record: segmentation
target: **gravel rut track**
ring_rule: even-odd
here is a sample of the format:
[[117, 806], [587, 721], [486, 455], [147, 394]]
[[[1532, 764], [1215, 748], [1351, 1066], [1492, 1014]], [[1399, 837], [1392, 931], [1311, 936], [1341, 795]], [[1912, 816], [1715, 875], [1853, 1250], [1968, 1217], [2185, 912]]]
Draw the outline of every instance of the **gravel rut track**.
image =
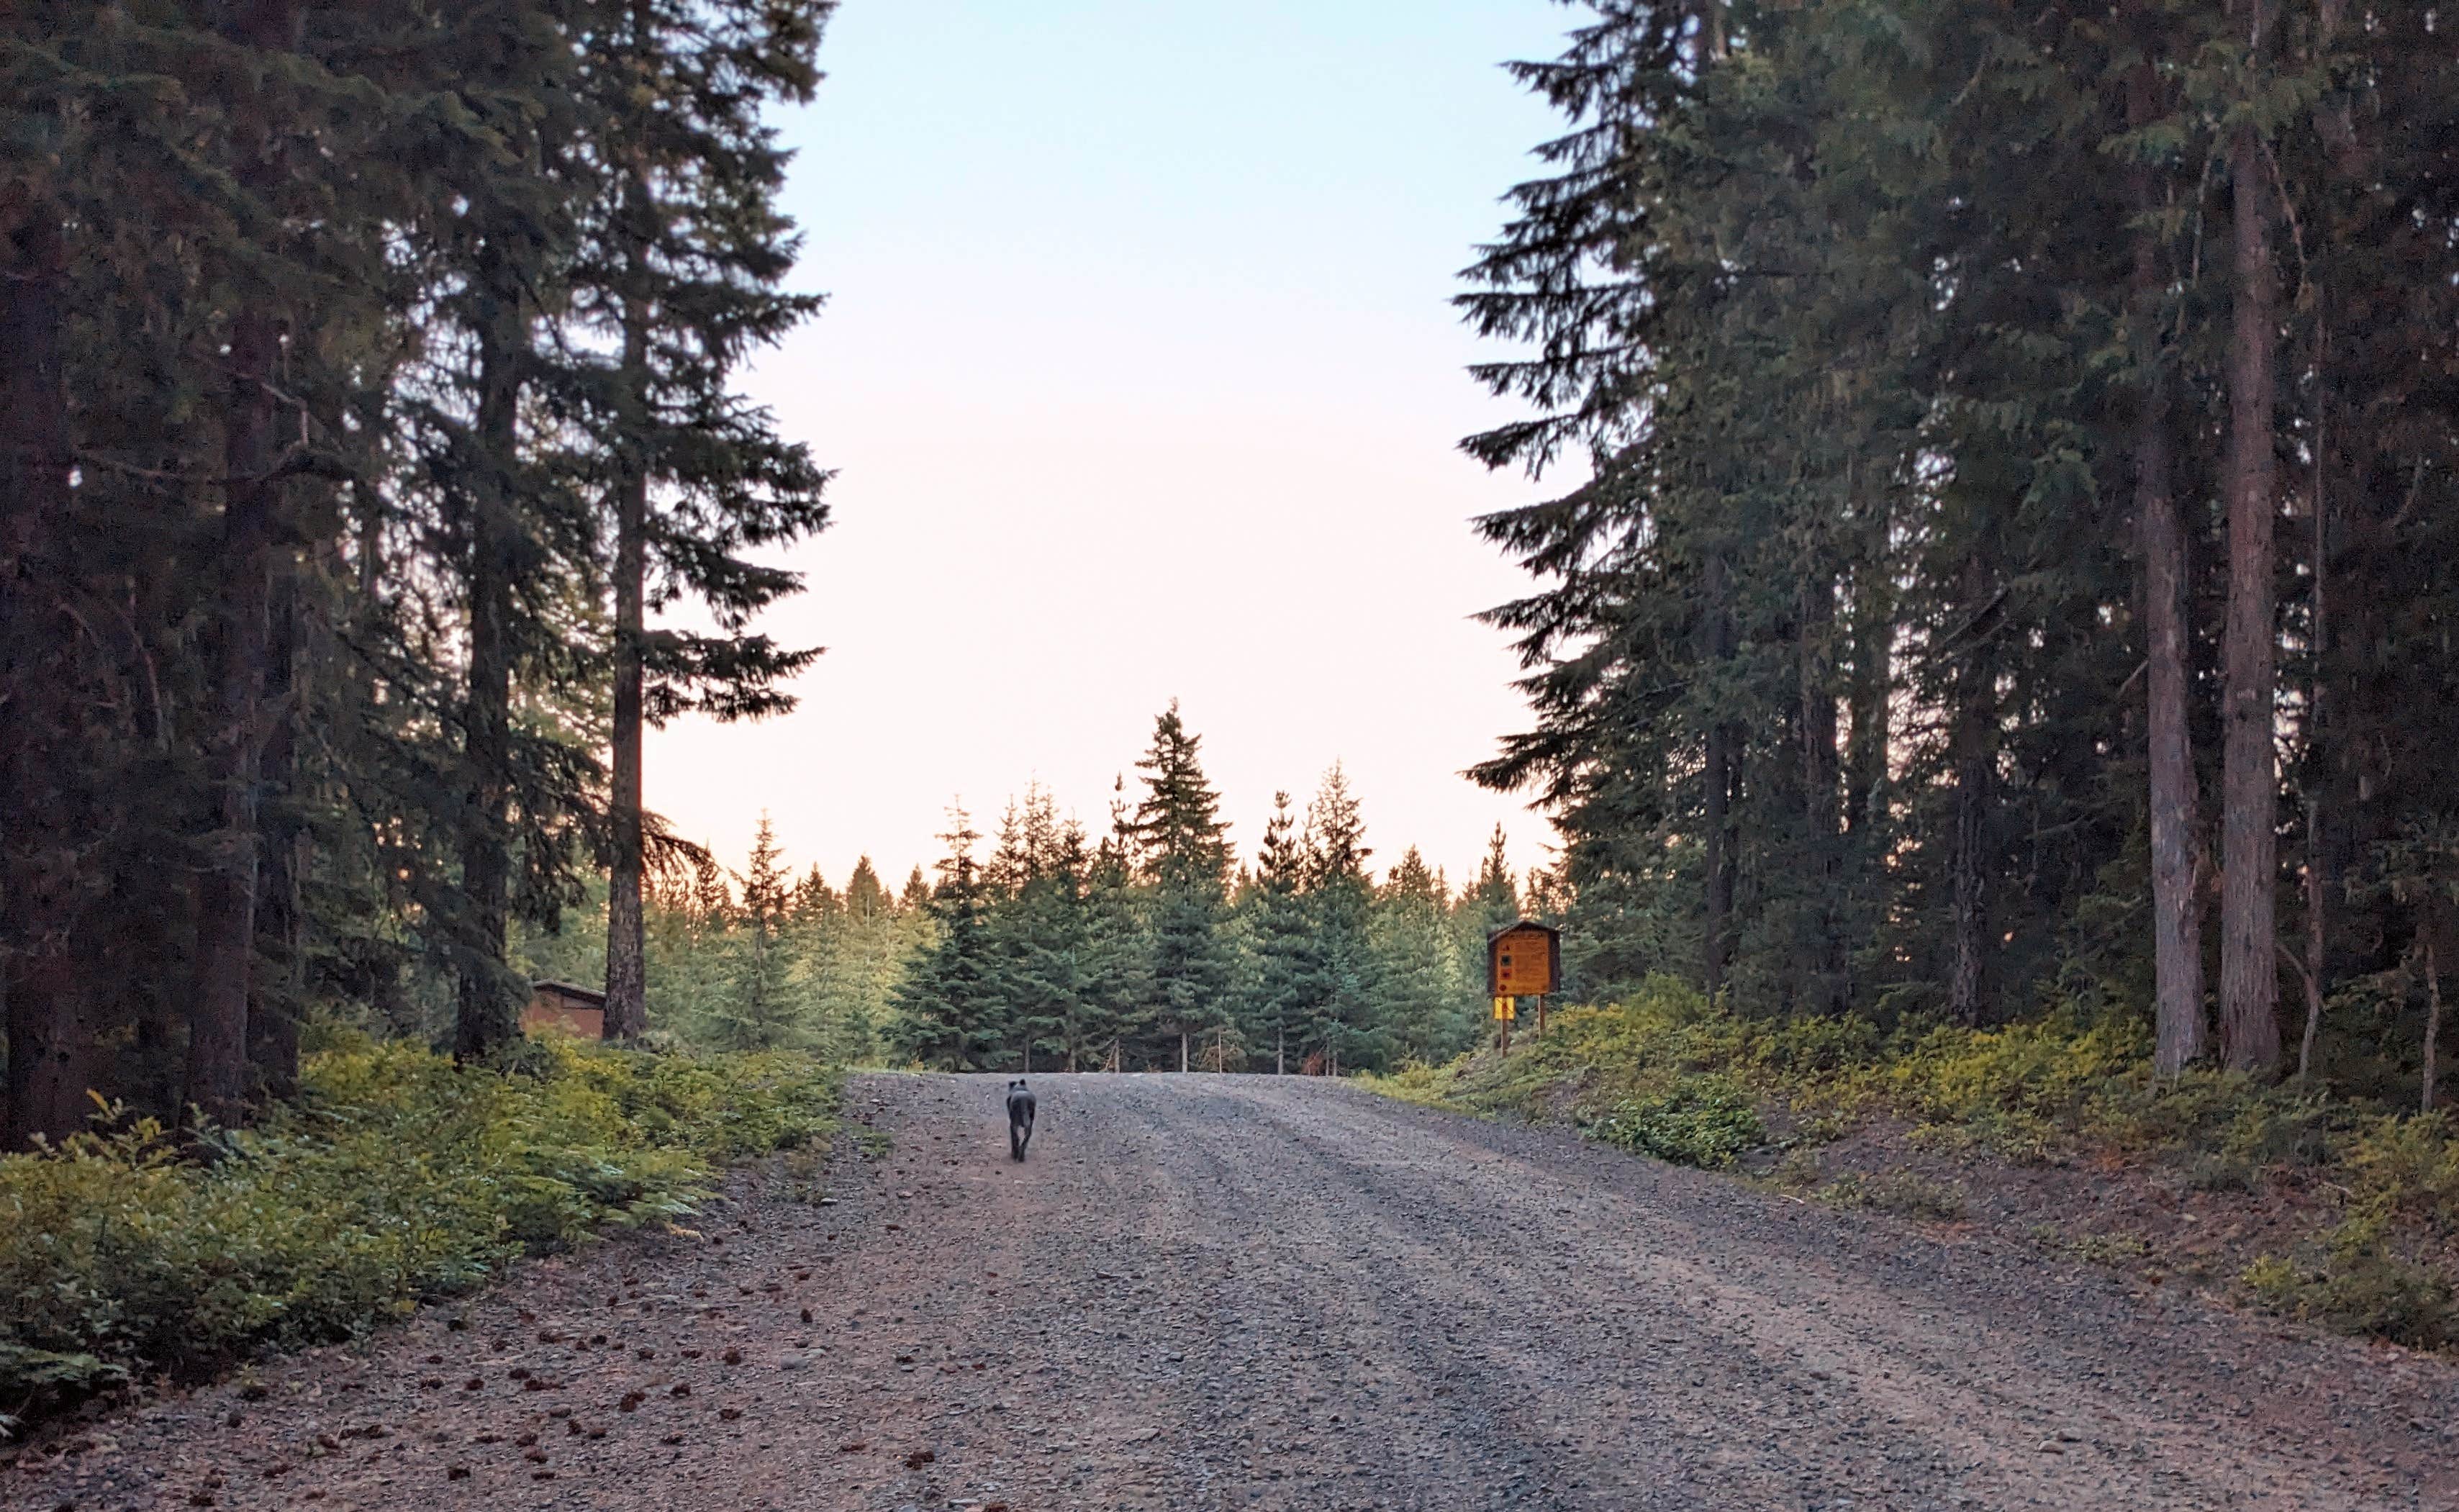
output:
[[1198, 1075], [1035, 1077], [1042, 1122], [1027, 1164], [1007, 1160], [998, 1077], [857, 1076], [848, 1086], [849, 1129], [886, 1136], [884, 1155], [844, 1139], [825, 1171], [774, 1163], [736, 1175], [692, 1233], [632, 1236], [526, 1269], [481, 1298], [431, 1310], [357, 1349], [323, 1351], [63, 1434], [0, 1475], [0, 1506], [95, 1509], [178, 1507], [726, 1509], [1385, 1509], [2459, 1508], [2459, 1369], [2135, 1289], [1966, 1233], [1839, 1213], [1533, 1130], [1410, 1107], [1325, 1081]]

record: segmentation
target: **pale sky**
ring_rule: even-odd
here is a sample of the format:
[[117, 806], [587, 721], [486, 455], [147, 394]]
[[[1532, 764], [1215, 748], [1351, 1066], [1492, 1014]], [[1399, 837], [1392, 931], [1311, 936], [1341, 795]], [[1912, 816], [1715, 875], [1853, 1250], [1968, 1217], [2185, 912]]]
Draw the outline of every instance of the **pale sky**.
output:
[[1459, 774], [1526, 720], [1503, 636], [1469, 618], [1527, 585], [1466, 523], [1536, 493], [1459, 454], [1458, 438], [1512, 415], [1463, 372], [1482, 353], [1446, 301], [1555, 119], [1499, 69], [1505, 58], [1553, 55], [1579, 12], [1545, 0], [1260, 0], [1235, 9], [1163, 0], [844, 0], [825, 40], [820, 98], [783, 122], [798, 158], [786, 199], [806, 238], [797, 284], [829, 293], [827, 312], [761, 363], [748, 387], [836, 475], [833, 527], [790, 554], [809, 588], [763, 621], [785, 644], [825, 644], [792, 715], [758, 725], [677, 724], [648, 742], [647, 802], [738, 866], [764, 808], [796, 868], [816, 862], [835, 883], [867, 852], [893, 883], [937, 854], [946, 808], [960, 796], [987, 833], [1008, 798], [1037, 777], [1094, 830], [1172, 697], [1197, 733], [1241, 856], [1251, 859], [1276, 788], [1302, 801], [1336, 758], [1361, 798], [1378, 870], [1413, 843], [1462, 882], [1501, 820], [1520, 869], [1546, 860], [1549, 829], [1516, 797], [1483, 792]]

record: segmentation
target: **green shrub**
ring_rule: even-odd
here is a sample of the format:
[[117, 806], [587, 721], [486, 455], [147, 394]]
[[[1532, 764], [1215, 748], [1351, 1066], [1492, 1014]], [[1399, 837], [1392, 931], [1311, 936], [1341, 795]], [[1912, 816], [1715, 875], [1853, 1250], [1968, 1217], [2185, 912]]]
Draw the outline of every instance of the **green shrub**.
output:
[[2447, 1113], [2438, 1112], [2410, 1118], [2383, 1118], [2372, 1122], [2352, 1140], [2344, 1160], [2362, 1200], [2381, 1205], [2392, 1212], [2424, 1223], [2442, 1235], [2459, 1231], [2459, 1133]]
[[147, 1120], [74, 1137], [57, 1148], [0, 1160], [0, 1400], [74, 1395], [141, 1372], [205, 1373], [253, 1352], [351, 1336], [427, 1299], [471, 1290], [521, 1253], [568, 1246], [600, 1229], [683, 1215], [703, 1193], [715, 1165], [757, 1151], [806, 1144], [827, 1134], [835, 1104], [835, 1077], [814, 1061], [784, 1055], [710, 1058], [626, 1053], [559, 1040], [537, 1046], [521, 1071], [465, 1069], [421, 1048], [356, 1041], [310, 1057], [300, 1099], [256, 1129], [213, 1135], [210, 1162], [194, 1160], [171, 1132]]
[[2285, 1257], [2265, 1255], [2249, 1266], [2240, 1279], [2259, 1303], [2280, 1312], [2323, 1323], [2342, 1332], [2376, 1335], [2417, 1348], [2433, 1348], [2454, 1340], [2453, 1296], [2449, 1280], [2398, 1254], [2387, 1242], [2386, 1208], [2379, 1207], [2344, 1221], [2327, 1238], [2326, 1254], [2321, 1264], [2301, 1266]]
[[1847, 1175], [1818, 1192], [1820, 1199], [1840, 1207], [1877, 1210], [1901, 1216], [1940, 1220], [1957, 1220], [1966, 1213], [1966, 1197], [1962, 1188], [1907, 1171], [1893, 1171], [1872, 1176]]
[[1731, 1166], [1742, 1151], [1765, 1142], [1765, 1127], [1747, 1090], [1728, 1076], [1704, 1075], [1681, 1079], [1667, 1091], [1625, 1098], [1608, 1112], [1588, 1122], [1585, 1130], [1592, 1137], [1676, 1164], [1713, 1168]]

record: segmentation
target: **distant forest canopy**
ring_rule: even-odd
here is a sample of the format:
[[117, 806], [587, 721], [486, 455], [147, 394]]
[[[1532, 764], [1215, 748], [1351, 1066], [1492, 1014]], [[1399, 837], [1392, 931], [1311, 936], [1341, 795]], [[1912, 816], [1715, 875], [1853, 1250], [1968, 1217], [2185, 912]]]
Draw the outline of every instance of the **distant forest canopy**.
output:
[[[137, 1113], [236, 1121], [294, 1086], [303, 1024], [325, 1016], [442, 1041], [474, 1062], [515, 1039], [527, 988], [506, 952], [514, 922], [545, 927], [611, 875], [617, 1033], [640, 1030], [641, 877], [692, 856], [640, 809], [641, 728], [690, 710], [737, 719], [788, 707], [787, 681], [812, 659], [756, 631], [757, 612], [800, 585], [763, 558], [825, 523], [822, 470], [739, 390], [744, 359], [815, 311], [817, 299], [785, 290], [797, 237], [777, 206], [786, 162], [764, 113], [810, 96], [826, 0], [412, 0], [376, 6], [143, 6], [33, 0], [0, 20], [0, 923], [8, 1057], [0, 1146], [77, 1131], [103, 1098]], [[654, 626], [650, 612], [682, 603], [705, 634]]]
[[[1498, 829], [1476, 879], [1457, 890], [1412, 847], [1377, 877], [1359, 802], [1335, 765], [1300, 815], [1283, 792], [1251, 862], [1240, 862], [1201, 766], [1200, 742], [1174, 706], [1159, 718], [1133, 791], [1122, 778], [1103, 831], [1094, 836], [1038, 784], [1009, 805], [991, 838], [956, 808], [934, 887], [916, 871], [893, 895], [864, 857], [840, 892], [815, 869], [790, 875], [766, 818], [743, 872], [730, 877], [704, 853], [650, 889], [647, 920], [649, 997], [658, 1029], [693, 1041], [738, 1049], [801, 1047], [852, 1061], [914, 1062], [949, 1070], [1173, 1069], [1341, 1072], [1449, 1060], [1479, 1041], [1486, 1023], [1483, 940], [1526, 908], [1554, 909], [1543, 872], [1516, 883]], [[565, 935], [526, 934], [516, 952], [541, 975], [590, 981], [603, 956], [603, 936], [578, 910]]]
[[2459, 28], [2432, 6], [2310, 0], [2139, 0], [2095, 5], [1596, 0], [1562, 56], [1516, 71], [1565, 120], [1460, 301], [1476, 329], [1514, 347], [1480, 372], [1534, 413], [1465, 443], [1484, 462], [1539, 475], [1576, 461], [1588, 480], [1482, 525], [1538, 581], [1489, 619], [1517, 637], [1536, 718], [1479, 776], [1546, 801], [1566, 844], [1571, 950], [1602, 990], [1673, 971], [1754, 1015], [1928, 1016], [1979, 1024], [2067, 1006], [2136, 1018], [2167, 1071], [2206, 1057], [2259, 1075], [2291, 1065], [2357, 1090], [2430, 1100], [2443, 977], [2459, 958]]

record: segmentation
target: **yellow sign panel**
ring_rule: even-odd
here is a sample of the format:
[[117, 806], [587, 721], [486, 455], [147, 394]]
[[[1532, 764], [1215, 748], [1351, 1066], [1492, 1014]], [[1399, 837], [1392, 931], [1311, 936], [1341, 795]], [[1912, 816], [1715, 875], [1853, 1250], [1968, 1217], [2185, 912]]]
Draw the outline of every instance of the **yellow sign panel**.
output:
[[1549, 928], [1524, 923], [1501, 932], [1489, 941], [1489, 976], [1492, 995], [1499, 998], [1546, 995], [1557, 991], [1558, 936]]
[[1509, 997], [1497, 997], [1493, 1003], [1495, 1020], [1511, 1020], [1516, 1018], [1516, 1000]]

